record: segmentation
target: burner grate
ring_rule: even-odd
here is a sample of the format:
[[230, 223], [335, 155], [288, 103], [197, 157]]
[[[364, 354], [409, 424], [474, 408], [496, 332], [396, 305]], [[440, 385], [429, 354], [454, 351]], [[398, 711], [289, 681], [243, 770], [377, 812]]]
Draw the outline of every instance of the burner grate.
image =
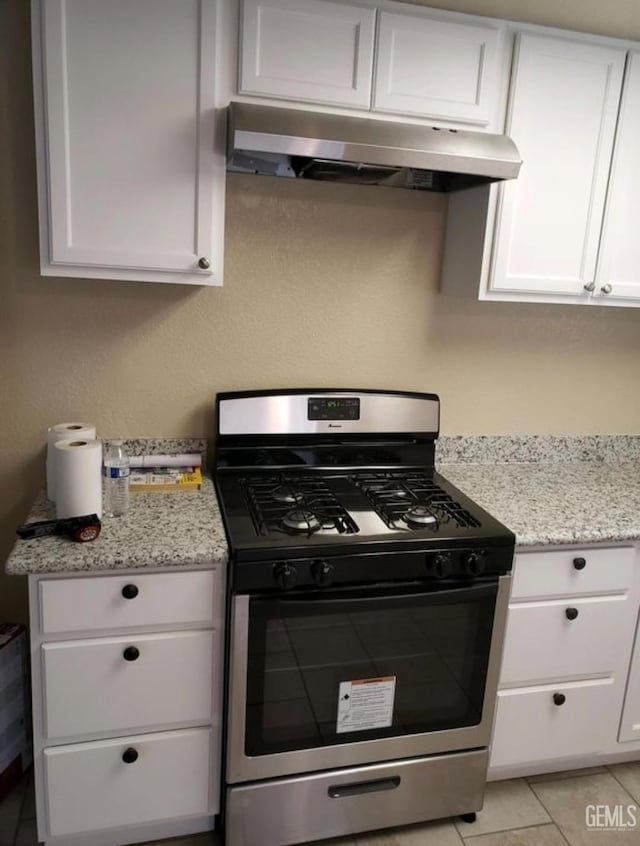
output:
[[391, 530], [419, 530], [430, 529], [435, 532], [443, 525], [452, 522], [459, 528], [479, 528], [481, 524], [469, 511], [465, 509], [431, 479], [422, 473], [411, 472], [407, 473], [363, 473], [353, 476], [352, 480], [366, 495], [376, 512]]
[[330, 532], [342, 534], [356, 534], [359, 527], [322, 479], [279, 474], [263, 477], [245, 477], [241, 482], [257, 533], [261, 535], [276, 533], [310, 535], [317, 533]]

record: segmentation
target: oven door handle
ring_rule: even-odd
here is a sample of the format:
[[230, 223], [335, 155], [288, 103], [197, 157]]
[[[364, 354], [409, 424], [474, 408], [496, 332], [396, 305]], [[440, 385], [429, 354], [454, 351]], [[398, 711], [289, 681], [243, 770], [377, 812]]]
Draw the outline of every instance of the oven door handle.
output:
[[274, 604], [290, 606], [297, 605], [309, 613], [325, 610], [331, 605], [341, 612], [360, 609], [364, 606], [370, 608], [380, 605], [399, 607], [409, 606], [420, 600], [426, 600], [425, 604], [432, 605], [446, 604], [452, 601], [474, 601], [497, 596], [498, 582], [497, 578], [489, 583], [467, 585], [458, 588], [414, 593], [408, 592], [400, 586], [388, 592], [378, 594], [373, 593], [358, 597], [337, 595], [329, 592], [323, 592], [322, 598], [317, 598], [317, 592], [313, 594], [314, 598], [309, 598], [305, 595], [269, 597], [251, 597], [252, 608], [263, 603], [273, 608]]

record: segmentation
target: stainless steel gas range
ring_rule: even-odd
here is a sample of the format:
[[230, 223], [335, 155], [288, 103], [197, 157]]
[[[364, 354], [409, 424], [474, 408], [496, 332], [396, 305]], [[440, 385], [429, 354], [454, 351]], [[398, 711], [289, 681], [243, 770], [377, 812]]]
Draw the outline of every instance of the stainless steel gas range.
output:
[[217, 399], [218, 429], [215, 480], [230, 546], [228, 670], [227, 674], [225, 830], [227, 846], [280, 846], [473, 812], [482, 805], [514, 547], [514, 535], [445, 480], [434, 468], [434, 449], [439, 430], [439, 399], [433, 394], [322, 389], [223, 393]]

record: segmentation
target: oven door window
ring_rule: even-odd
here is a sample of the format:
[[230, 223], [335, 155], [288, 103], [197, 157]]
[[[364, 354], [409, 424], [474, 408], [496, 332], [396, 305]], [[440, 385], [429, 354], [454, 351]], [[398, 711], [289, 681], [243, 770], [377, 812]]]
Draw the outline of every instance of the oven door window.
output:
[[[249, 620], [245, 755], [252, 756], [476, 725], [481, 721], [498, 581], [486, 583], [429, 591], [323, 592], [321, 600], [317, 594], [282, 598], [251, 598], [249, 605]], [[372, 715], [361, 695], [353, 700], [355, 718], [346, 724], [355, 728], [353, 732], [338, 726], [340, 697], [365, 689], [351, 683], [381, 680], [374, 689], [380, 707]]]

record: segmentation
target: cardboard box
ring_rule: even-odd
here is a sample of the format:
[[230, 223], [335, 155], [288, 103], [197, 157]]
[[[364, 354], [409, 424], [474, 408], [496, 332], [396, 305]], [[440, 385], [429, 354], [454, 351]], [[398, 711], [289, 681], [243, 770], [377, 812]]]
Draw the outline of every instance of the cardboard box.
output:
[[27, 634], [24, 626], [18, 624], [0, 623], [0, 800], [8, 793], [32, 762], [33, 758], [31, 723], [31, 704], [28, 671], [28, 659]]

